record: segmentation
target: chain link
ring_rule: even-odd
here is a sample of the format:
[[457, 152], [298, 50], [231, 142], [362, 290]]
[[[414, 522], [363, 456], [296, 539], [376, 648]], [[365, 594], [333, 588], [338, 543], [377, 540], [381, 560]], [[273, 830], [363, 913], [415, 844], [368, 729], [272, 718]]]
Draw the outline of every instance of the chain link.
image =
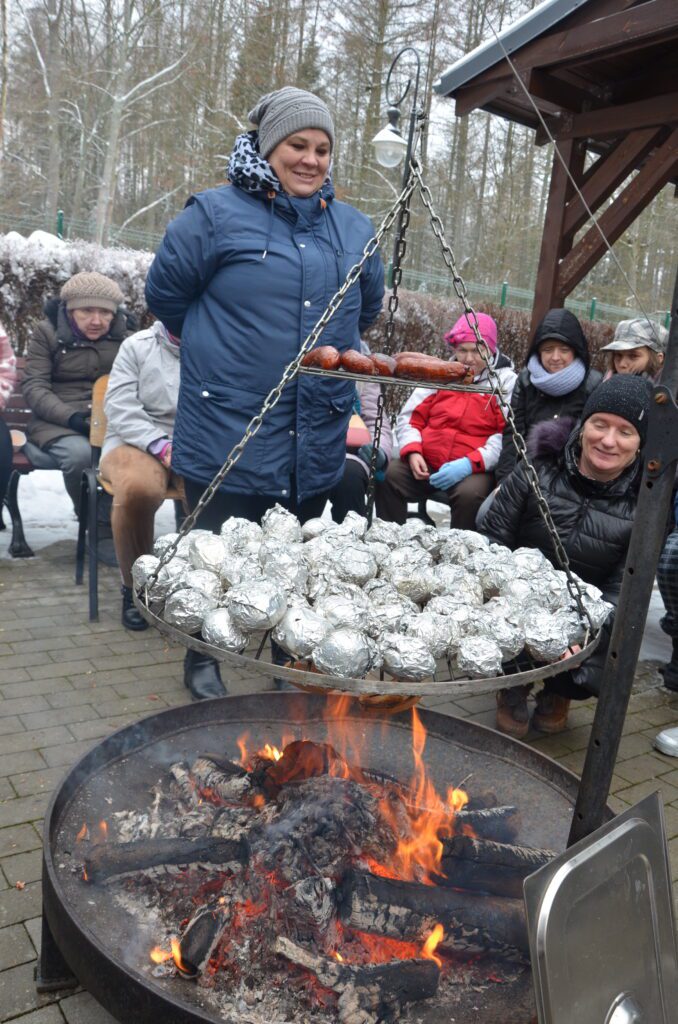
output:
[[243, 436], [231, 450], [222, 466], [204, 491], [194, 509], [185, 519], [176, 538], [163, 554], [158, 565], [147, 581], [147, 590], [151, 587], [161, 569], [176, 553], [180, 540], [192, 529], [199, 516], [212, 499], [226, 476], [239, 460], [246, 445], [257, 433], [266, 415], [278, 402], [284, 389], [298, 373], [303, 357], [316, 343], [327, 325], [341, 305], [347, 292], [358, 279], [366, 262], [375, 254], [384, 235], [391, 227], [399, 213], [406, 209], [417, 184], [414, 177], [410, 176], [401, 193], [383, 219], [375, 235], [366, 243], [360, 261], [351, 267], [343, 284], [330, 300], [326, 308], [304, 341], [295, 359], [285, 368], [281, 380], [267, 395], [258, 414], [252, 418]]
[[411, 164], [413, 175], [418, 184], [418, 193], [429, 215], [432, 229], [440, 244], [444, 261], [451, 272], [454, 290], [462, 305], [468, 326], [472, 330], [476, 340], [476, 346], [485, 363], [492, 390], [510, 427], [510, 435], [519, 458], [523, 465], [529, 486], [533, 492], [541, 515], [553, 544], [557, 562], [566, 575], [568, 591], [575, 603], [582, 622], [593, 629], [591, 618], [583, 603], [583, 593], [570, 567], [569, 560], [552, 518], [550, 510], [541, 490], [536, 470], [528, 458], [525, 441], [517, 428], [512, 408], [502, 392], [500, 378], [492, 362], [490, 350], [481, 336], [476, 313], [470, 303], [466, 286], [457, 269], [454, 253], [445, 238], [443, 224], [433, 207], [432, 195], [422, 176], [418, 161], [413, 157]]

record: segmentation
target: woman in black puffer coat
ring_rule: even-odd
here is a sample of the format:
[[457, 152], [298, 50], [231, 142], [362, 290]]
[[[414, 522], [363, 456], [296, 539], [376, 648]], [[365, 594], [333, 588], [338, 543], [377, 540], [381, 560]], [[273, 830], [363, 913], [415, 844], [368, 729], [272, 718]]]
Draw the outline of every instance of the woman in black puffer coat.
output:
[[[574, 421], [566, 418], [539, 424], [530, 435], [530, 456], [536, 468], [540, 486], [573, 571], [602, 590], [605, 600], [617, 605], [632, 528], [641, 473], [640, 454], [646, 435], [651, 388], [641, 378], [617, 375], [600, 385], [591, 395], [583, 410], [581, 424], [573, 431]], [[513, 548], [536, 547], [557, 566], [555, 549], [522, 466], [517, 467], [504, 482], [484, 520], [483, 531], [490, 539]], [[561, 732], [566, 726], [570, 699], [585, 699], [597, 693], [611, 629], [611, 615], [595, 654], [576, 669], [548, 679], [538, 697], [532, 725], [542, 732]], [[522, 738], [529, 729], [527, 699], [531, 686], [498, 691], [497, 727], [502, 731]]]
[[[559, 308], [548, 311], [535, 330], [527, 355], [525, 367], [520, 371], [512, 394], [511, 405], [517, 430], [524, 438], [537, 423], [562, 417], [572, 417], [578, 421], [589, 395], [603, 379], [600, 372], [591, 368], [588, 344], [579, 321], [569, 310]], [[514, 470], [517, 455], [512, 440], [511, 428], [507, 425], [503, 434], [502, 449], [495, 473], [496, 483], [500, 483]]]

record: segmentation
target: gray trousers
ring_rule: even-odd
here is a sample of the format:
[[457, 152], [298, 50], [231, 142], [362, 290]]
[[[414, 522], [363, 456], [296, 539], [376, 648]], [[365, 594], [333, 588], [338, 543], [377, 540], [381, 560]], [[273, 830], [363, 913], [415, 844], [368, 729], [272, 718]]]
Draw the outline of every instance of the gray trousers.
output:
[[91, 465], [91, 447], [87, 438], [80, 435], [65, 435], [45, 445], [42, 450], [50, 456], [58, 469], [63, 472], [65, 487], [73, 503], [76, 513], [79, 511], [80, 491], [82, 472]]

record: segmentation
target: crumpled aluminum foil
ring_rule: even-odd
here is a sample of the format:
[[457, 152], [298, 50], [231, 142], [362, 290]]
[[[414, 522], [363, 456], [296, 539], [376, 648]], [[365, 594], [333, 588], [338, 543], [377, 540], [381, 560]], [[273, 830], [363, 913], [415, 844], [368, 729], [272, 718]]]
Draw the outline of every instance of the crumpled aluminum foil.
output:
[[303, 541], [307, 542], [321, 535], [329, 525], [329, 521], [321, 518], [313, 518], [305, 522], [301, 527]]
[[331, 625], [311, 608], [296, 604], [287, 609], [282, 618], [273, 630], [272, 637], [286, 652], [296, 658], [308, 658], [316, 646], [331, 629]]
[[407, 544], [428, 530], [436, 528], [431, 527], [421, 519], [417, 518], [407, 519], [405, 523], [400, 525], [399, 530], [399, 540], [401, 546]]
[[265, 536], [275, 535], [281, 543], [288, 544], [301, 543], [303, 539], [301, 527], [296, 516], [277, 503], [262, 516], [261, 526]]
[[353, 596], [347, 596], [335, 593], [328, 593], [320, 596], [315, 603], [314, 608], [315, 612], [335, 629], [342, 628], [361, 630], [365, 628], [367, 616], [367, 606]]
[[483, 610], [476, 619], [473, 629], [475, 635], [488, 638], [494, 640], [501, 649], [502, 661], [507, 661], [517, 657], [525, 645], [525, 631], [521, 626], [512, 623], [503, 617], [488, 613]]
[[155, 540], [153, 547], [153, 554], [159, 558], [163, 556], [170, 547], [178, 538], [179, 534], [175, 532], [162, 535]]
[[426, 603], [435, 592], [436, 588], [436, 581], [431, 569], [426, 568], [407, 570], [404, 566], [390, 571], [390, 578], [399, 593], [422, 605]]
[[238, 555], [233, 554], [225, 558], [220, 568], [219, 574], [223, 588], [227, 590], [242, 582], [263, 579], [263, 573], [257, 557], [253, 558], [250, 554]]
[[[268, 551], [263, 559], [260, 552], [261, 568], [263, 576], [271, 579], [283, 586], [287, 591], [305, 594], [307, 589], [309, 573], [308, 566], [305, 559], [302, 545], [292, 545], [288, 547], [280, 547], [274, 552]], [[260, 550], [264, 551], [265, 545]]]
[[331, 675], [363, 678], [371, 668], [380, 667], [381, 657], [377, 646], [373, 640], [360, 630], [345, 628], [331, 630], [312, 650], [312, 658], [315, 665], [320, 671]]
[[480, 606], [483, 601], [483, 591], [482, 586], [478, 578], [472, 575], [462, 566], [446, 563], [442, 563], [433, 567], [433, 575], [435, 582], [435, 588], [432, 594], [453, 597], [456, 602]]
[[387, 563], [391, 550], [387, 544], [377, 541], [366, 541], [365, 546], [368, 551], [372, 554], [376, 561], [378, 569], [378, 572]]
[[500, 675], [502, 670], [502, 653], [498, 644], [488, 637], [466, 636], [461, 639], [456, 650], [456, 667], [464, 675], [471, 678], [494, 677]]
[[[419, 608], [412, 600], [396, 592], [396, 596], [392, 599], [386, 598], [372, 604], [372, 619], [377, 626], [379, 635], [389, 632], [403, 632], [405, 620], [419, 615]], [[374, 631], [370, 630], [371, 636]]]
[[202, 626], [202, 634], [205, 641], [223, 650], [233, 653], [241, 653], [246, 647], [248, 640], [248, 634], [235, 624], [228, 609], [221, 607], [208, 612], [204, 619]]
[[380, 643], [380, 648], [383, 659], [383, 666], [386, 672], [399, 680], [418, 681], [431, 677], [435, 674], [436, 666], [435, 660], [425, 640], [417, 636], [398, 633], [386, 633]]
[[387, 544], [389, 548], [396, 548], [400, 546], [400, 528], [397, 524], [376, 518], [374, 518], [365, 535], [365, 542], [370, 543], [375, 542]]
[[241, 517], [230, 517], [221, 525], [220, 536], [227, 551], [235, 553], [241, 553], [244, 547], [253, 544], [257, 546], [263, 542], [263, 532], [261, 526], [257, 523]]
[[513, 560], [519, 575], [528, 578], [545, 570], [552, 570], [552, 566], [550, 562], [539, 549], [526, 547], [516, 548], [513, 554]]
[[204, 593], [218, 603], [223, 593], [221, 581], [219, 577], [213, 572], [207, 570], [197, 569], [187, 571], [184, 581], [186, 587], [198, 590]]
[[149, 580], [160, 564], [160, 559], [154, 555], [146, 554], [137, 558], [132, 567], [132, 574], [133, 584], [136, 590], [140, 590], [147, 585]]
[[521, 605], [526, 608], [537, 606], [543, 606], [546, 599], [542, 595], [535, 578], [527, 579], [523, 577], [515, 577], [507, 581], [506, 585], [502, 587], [499, 596], [508, 598], [512, 603]]
[[163, 616], [166, 622], [189, 634], [194, 634], [199, 632], [205, 617], [209, 612], [216, 607], [216, 600], [210, 597], [201, 591], [191, 588], [183, 588], [170, 595], [166, 601]]
[[525, 645], [529, 654], [537, 660], [550, 663], [558, 660], [572, 644], [580, 643], [583, 638], [583, 629], [576, 614], [568, 612], [553, 613], [539, 609], [535, 609], [525, 617]]
[[189, 560], [194, 568], [211, 571], [218, 574], [220, 570], [226, 554], [226, 550], [221, 537], [210, 533], [206, 535], [196, 534], [192, 535], [189, 551]]
[[433, 558], [437, 560], [447, 540], [450, 531], [448, 527], [440, 528], [428, 525], [424, 532], [418, 533], [414, 539], [415, 543], [429, 552]]
[[337, 578], [361, 586], [371, 579], [376, 577], [378, 568], [376, 560], [373, 555], [364, 544], [355, 542], [336, 549], [332, 554], [332, 565]]
[[465, 530], [450, 529], [440, 554], [441, 561], [462, 564], [467, 562], [472, 552], [490, 546], [487, 538], [473, 531]]
[[[582, 602], [590, 617], [593, 628], [597, 630], [603, 626], [614, 609], [614, 604], [604, 600], [602, 591], [594, 585], [585, 583], [577, 578], [582, 595]], [[568, 600], [571, 610], [577, 611], [577, 607], [573, 598], [568, 594]]]
[[407, 635], [416, 637], [423, 641], [434, 658], [443, 658], [447, 656], [449, 645], [449, 624], [446, 616], [439, 616], [427, 611], [414, 616], [405, 616], [402, 622], [403, 630]]
[[190, 563], [175, 556], [161, 567], [156, 580], [152, 585], [149, 591], [149, 595], [152, 601], [164, 601], [174, 592], [184, 586], [184, 580], [186, 575], [191, 569]]
[[398, 592], [394, 585], [388, 580], [382, 577], [378, 577], [367, 582], [363, 589], [364, 593], [368, 596], [369, 600], [376, 604], [392, 600], [398, 597]]
[[[193, 538], [200, 536], [212, 536], [211, 531], [194, 529], [180, 538], [175, 554], [171, 557], [177, 557], [189, 561], [189, 554]], [[156, 540], [154, 544], [153, 553], [161, 558], [179, 537], [178, 533], [174, 532], [163, 535]]]
[[283, 616], [287, 607], [287, 596], [283, 588], [272, 581], [262, 580], [244, 581], [234, 586], [227, 595], [227, 605], [235, 624], [245, 631], [250, 632], [269, 629], [277, 624]]
[[327, 536], [335, 543], [346, 543], [349, 539], [353, 541], [357, 540], [361, 540], [365, 537], [367, 530], [367, 521], [365, 517], [353, 511], [349, 511], [341, 524], [332, 523], [328, 525]]
[[478, 569], [478, 578], [482, 587], [484, 599], [489, 599], [499, 595], [516, 576], [517, 571], [511, 556], [511, 552], [506, 549], [507, 554], [499, 557], [496, 553], [492, 553], [491, 559], [486, 560], [482, 568]]

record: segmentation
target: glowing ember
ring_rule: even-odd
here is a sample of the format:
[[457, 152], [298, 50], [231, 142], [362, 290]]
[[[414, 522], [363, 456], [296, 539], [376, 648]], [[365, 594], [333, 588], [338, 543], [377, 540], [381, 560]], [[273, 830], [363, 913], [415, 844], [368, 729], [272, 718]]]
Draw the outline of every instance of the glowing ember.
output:
[[425, 941], [421, 954], [423, 958], [431, 959], [437, 964], [439, 968], [442, 968], [442, 960], [435, 954], [435, 950], [444, 937], [444, 930], [442, 924], [436, 924], [432, 932]]
[[79, 832], [77, 833], [76, 840], [78, 842], [85, 840], [88, 834], [87, 824], [84, 822]]
[[335, 951], [332, 955], [338, 962], [343, 963], [344, 961], [344, 957], [337, 951]]
[[108, 826], [106, 821], [104, 820], [99, 822], [98, 828], [100, 837], [102, 841], [106, 842], [108, 838]]

